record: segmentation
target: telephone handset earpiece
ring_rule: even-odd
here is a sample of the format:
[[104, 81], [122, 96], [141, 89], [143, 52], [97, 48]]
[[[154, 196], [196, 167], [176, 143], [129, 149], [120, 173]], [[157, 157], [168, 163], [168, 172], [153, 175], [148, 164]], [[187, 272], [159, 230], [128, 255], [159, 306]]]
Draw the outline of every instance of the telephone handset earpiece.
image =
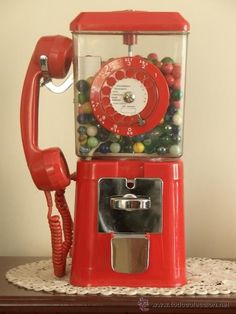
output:
[[21, 132], [25, 155], [30, 172], [34, 182], [38, 189], [46, 191], [60, 190], [65, 188], [70, 182], [70, 176], [68, 167], [64, 156], [61, 150], [57, 147], [41, 150], [38, 146], [38, 112], [39, 96], [40, 80], [45, 74], [40, 65], [40, 57], [43, 56], [47, 57], [48, 67], [47, 72], [50, 77], [55, 78], [64, 78], [69, 70], [72, 58], [72, 40], [66, 37], [57, 35], [59, 36], [51, 36], [43, 37], [38, 41], [30, 62], [25, 79], [22, 93], [21, 104]]

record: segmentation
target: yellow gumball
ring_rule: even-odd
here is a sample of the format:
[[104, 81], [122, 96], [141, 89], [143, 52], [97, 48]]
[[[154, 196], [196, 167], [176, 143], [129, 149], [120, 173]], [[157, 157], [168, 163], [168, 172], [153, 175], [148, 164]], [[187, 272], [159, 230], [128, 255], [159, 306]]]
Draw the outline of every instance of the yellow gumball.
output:
[[141, 142], [136, 142], [133, 146], [133, 151], [136, 153], [142, 153], [144, 151], [145, 147], [143, 143]]
[[94, 77], [90, 76], [91, 77], [88, 77], [86, 81], [90, 84], [88, 85], [91, 85], [93, 81]]
[[92, 113], [92, 108], [90, 102], [86, 102], [82, 105], [83, 113]]
[[88, 139], [87, 135], [83, 134], [82, 133], [79, 137], [79, 141], [81, 145], [83, 145], [87, 143], [87, 137]]

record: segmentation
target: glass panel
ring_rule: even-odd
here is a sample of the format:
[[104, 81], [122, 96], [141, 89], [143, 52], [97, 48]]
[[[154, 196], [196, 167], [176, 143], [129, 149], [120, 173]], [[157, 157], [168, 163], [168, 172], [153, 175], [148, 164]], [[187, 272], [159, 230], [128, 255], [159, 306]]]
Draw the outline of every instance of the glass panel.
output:
[[183, 138], [184, 91], [187, 35], [183, 34], [98, 34], [74, 34], [74, 87], [76, 150], [78, 156], [83, 157], [172, 157], [176, 158], [182, 156]]

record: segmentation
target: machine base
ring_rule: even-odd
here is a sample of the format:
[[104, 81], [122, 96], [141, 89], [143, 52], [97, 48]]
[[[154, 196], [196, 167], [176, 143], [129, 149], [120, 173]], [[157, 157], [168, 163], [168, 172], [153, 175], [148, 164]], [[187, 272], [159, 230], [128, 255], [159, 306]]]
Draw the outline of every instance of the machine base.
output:
[[[77, 168], [77, 180], [76, 191], [74, 241], [72, 257], [71, 284], [78, 286], [104, 286], [151, 287], [177, 287], [186, 283], [184, 228], [183, 189], [183, 164], [181, 160], [172, 161], [128, 160], [93, 160], [91, 161], [78, 161]], [[161, 206], [161, 228], [151, 230], [145, 229], [145, 222], [143, 229], [138, 229], [134, 232], [123, 230], [101, 230], [100, 223], [100, 198], [104, 198], [99, 193], [99, 183], [102, 178], [124, 178], [131, 180], [138, 178], [157, 179], [162, 182], [162, 190], [157, 193]], [[119, 236], [124, 243], [114, 250], [118, 250], [117, 258], [113, 256], [112, 240]], [[148, 245], [139, 241], [140, 245], [130, 239], [145, 238]], [[143, 269], [134, 265], [141, 261], [146, 265]], [[114, 268], [114, 258], [121, 264]], [[110, 207], [106, 213], [110, 214]], [[132, 215], [139, 215], [134, 211]], [[129, 241], [123, 241], [126, 237]]]

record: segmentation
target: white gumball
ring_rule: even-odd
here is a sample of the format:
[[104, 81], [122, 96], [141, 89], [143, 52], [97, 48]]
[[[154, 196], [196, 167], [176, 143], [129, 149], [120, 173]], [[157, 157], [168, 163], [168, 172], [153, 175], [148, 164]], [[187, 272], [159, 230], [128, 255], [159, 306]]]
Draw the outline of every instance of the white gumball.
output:
[[183, 120], [181, 114], [177, 113], [173, 116], [173, 123], [178, 126], [182, 125]]
[[170, 145], [169, 152], [171, 155], [171, 156], [176, 157], [182, 156], [181, 155], [181, 151], [182, 153], [181, 147], [178, 145], [172, 145], [171, 147]]
[[93, 137], [97, 135], [98, 130], [96, 126], [92, 126], [92, 125], [88, 127], [87, 130], [87, 135], [91, 137]]

